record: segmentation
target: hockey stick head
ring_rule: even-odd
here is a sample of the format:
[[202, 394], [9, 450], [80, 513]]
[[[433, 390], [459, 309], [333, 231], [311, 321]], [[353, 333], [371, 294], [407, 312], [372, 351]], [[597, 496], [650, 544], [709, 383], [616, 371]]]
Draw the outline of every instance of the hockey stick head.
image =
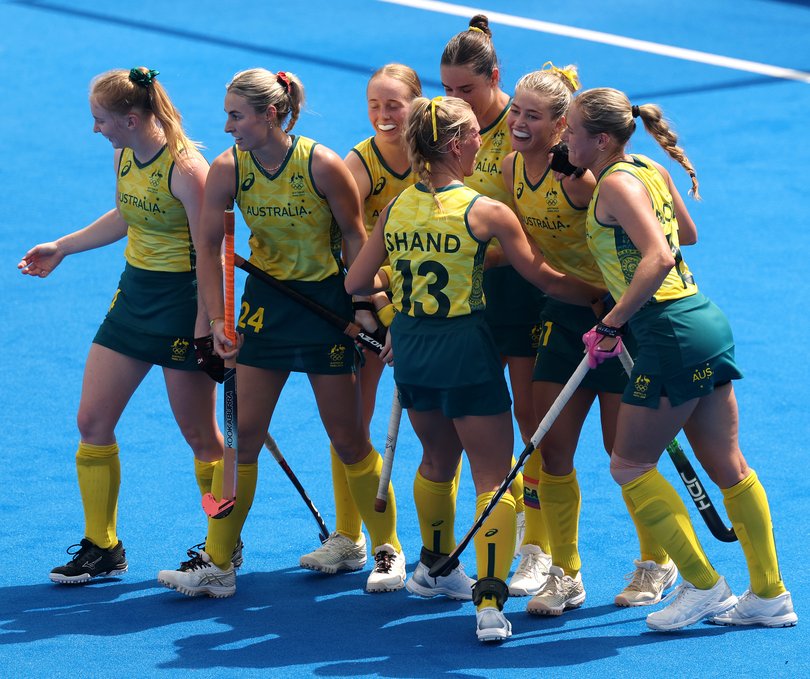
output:
[[229, 515], [235, 506], [235, 498], [218, 500], [214, 497], [212, 493], [206, 493], [202, 498], [202, 506], [207, 516], [213, 519], [220, 519]]

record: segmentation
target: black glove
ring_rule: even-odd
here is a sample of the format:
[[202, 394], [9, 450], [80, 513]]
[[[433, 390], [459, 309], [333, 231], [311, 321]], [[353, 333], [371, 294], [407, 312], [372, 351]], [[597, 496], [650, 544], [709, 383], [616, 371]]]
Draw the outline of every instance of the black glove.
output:
[[577, 178], [581, 177], [586, 171], [582, 168], [577, 167], [570, 163], [568, 156], [568, 147], [564, 142], [560, 142], [551, 148], [552, 156], [552, 160], [550, 166], [553, 171], [562, 173], [568, 176], [572, 175]]
[[224, 382], [224, 360], [214, 351], [212, 334], [204, 337], [194, 338], [194, 347], [197, 365], [198, 369], [202, 370], [218, 383]]

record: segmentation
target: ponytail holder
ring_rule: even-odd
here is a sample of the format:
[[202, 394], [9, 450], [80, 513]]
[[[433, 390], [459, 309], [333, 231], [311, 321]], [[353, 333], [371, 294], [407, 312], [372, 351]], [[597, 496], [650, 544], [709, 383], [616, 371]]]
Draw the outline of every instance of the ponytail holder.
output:
[[636, 105], [632, 105], [631, 109], [631, 113], [633, 118], [636, 118], [640, 116], [640, 111], [638, 106]]
[[555, 66], [551, 61], [548, 61], [543, 64], [542, 70], [548, 70], [553, 73], [562, 75], [571, 85], [574, 91], [579, 90], [581, 86], [578, 80], [576, 73], [570, 69], [561, 69]]
[[286, 73], [282, 71], [280, 71], [276, 74], [277, 78], [277, 82], [283, 86], [288, 96], [291, 92], [291, 84], [289, 79]]
[[469, 26], [468, 31], [478, 32], [481, 33], [485, 34], [484, 30], [476, 26]]
[[159, 75], [159, 71], [155, 70], [148, 70], [145, 72], [138, 68], [132, 68], [129, 73], [129, 80], [140, 87], [148, 88], [157, 75]]
[[434, 143], [438, 141], [438, 136], [437, 113], [436, 114], [437, 107], [437, 103], [443, 100], [444, 97], [440, 96], [436, 96], [431, 101], [431, 112], [432, 134], [432, 139]]

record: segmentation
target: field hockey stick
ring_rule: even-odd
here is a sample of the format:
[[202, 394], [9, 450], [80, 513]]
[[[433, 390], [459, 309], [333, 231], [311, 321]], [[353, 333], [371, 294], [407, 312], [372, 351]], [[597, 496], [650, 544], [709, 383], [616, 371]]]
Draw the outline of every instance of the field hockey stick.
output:
[[389, 422], [382, 467], [379, 484], [374, 506], [375, 511], [381, 513], [385, 512], [387, 505], [388, 488], [390, 481], [398, 434], [402, 412], [402, 406], [399, 397], [398, 390], [395, 386]]
[[[705, 523], [714, 537], [723, 542], [734, 542], [738, 539], [733, 529], [726, 526], [721, 518], [688, 458], [677, 440], [673, 439], [666, 449], [682, 481]], [[619, 357], [628, 377], [631, 375], [634, 363], [627, 350], [624, 346]]]
[[296, 489], [315, 519], [320, 529], [320, 538], [322, 544], [328, 539], [330, 533], [322, 517], [295, 474], [289, 466], [273, 437], [268, 432], [265, 438], [264, 445], [285, 473]]
[[[236, 362], [233, 358], [225, 361], [224, 380], [224, 439], [222, 499], [218, 500], [210, 493], [205, 494], [202, 501], [203, 507], [208, 516], [215, 519], [223, 518], [231, 512], [235, 504], [236, 499], [238, 472], [238, 442], [236, 376]], [[224, 212], [225, 258], [223, 270], [224, 282], [224, 331], [232, 346], [236, 346], [235, 322], [234, 239], [234, 213], [232, 207]]]
[[573, 374], [548, 410], [521, 454], [490, 500], [467, 533], [450, 554], [437, 560], [429, 572], [430, 576], [435, 578], [448, 575], [459, 563], [459, 557], [484, 523], [500, 499], [509, 488], [520, 470], [530, 456], [538, 447], [540, 443], [589, 371], [588, 356], [585, 355]]
[[297, 291], [240, 256], [236, 254], [234, 258], [236, 266], [287, 296], [342, 331], [346, 335], [370, 350], [379, 355], [383, 348], [385, 341], [384, 335], [380, 336], [379, 331], [374, 333], [368, 333], [358, 324], [352, 321], [348, 321], [332, 311]]

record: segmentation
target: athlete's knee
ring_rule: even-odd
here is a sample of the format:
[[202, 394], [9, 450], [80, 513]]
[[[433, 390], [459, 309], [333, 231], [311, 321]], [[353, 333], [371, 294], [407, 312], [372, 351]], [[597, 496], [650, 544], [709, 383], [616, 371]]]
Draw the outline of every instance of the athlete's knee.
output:
[[96, 413], [90, 410], [80, 408], [77, 417], [77, 426], [80, 432], [81, 440], [91, 443], [97, 443], [114, 440], [114, 424], [107, 422]]
[[358, 429], [357, 431], [344, 431], [334, 432], [331, 437], [331, 442], [338, 456], [344, 464], [354, 464], [364, 459], [371, 450], [371, 444], [366, 436], [362, 436], [362, 430]]
[[611, 477], [621, 486], [625, 485], [638, 478], [657, 466], [655, 462], [641, 462], [630, 460], [621, 456], [614, 451], [611, 456], [610, 465]]

